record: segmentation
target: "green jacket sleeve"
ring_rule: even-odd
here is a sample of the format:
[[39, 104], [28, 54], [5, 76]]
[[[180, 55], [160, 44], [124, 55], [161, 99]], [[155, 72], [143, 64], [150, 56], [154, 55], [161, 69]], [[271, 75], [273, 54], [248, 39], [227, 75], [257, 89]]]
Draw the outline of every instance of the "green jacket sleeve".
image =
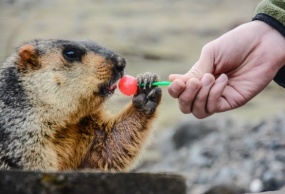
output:
[[270, 16], [274, 18], [284, 25], [285, 27], [285, 1], [283, 0], [263, 0], [257, 7], [255, 11], [255, 15], [260, 14], [265, 14]]

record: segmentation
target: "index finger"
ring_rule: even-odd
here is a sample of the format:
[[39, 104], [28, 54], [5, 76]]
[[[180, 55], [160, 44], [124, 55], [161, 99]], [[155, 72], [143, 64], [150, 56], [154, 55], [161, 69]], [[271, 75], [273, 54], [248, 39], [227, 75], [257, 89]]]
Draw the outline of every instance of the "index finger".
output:
[[186, 86], [186, 85], [181, 79], [178, 79], [174, 80], [168, 88], [168, 91], [170, 95], [174, 98], [178, 98], [182, 92], [183, 92]]

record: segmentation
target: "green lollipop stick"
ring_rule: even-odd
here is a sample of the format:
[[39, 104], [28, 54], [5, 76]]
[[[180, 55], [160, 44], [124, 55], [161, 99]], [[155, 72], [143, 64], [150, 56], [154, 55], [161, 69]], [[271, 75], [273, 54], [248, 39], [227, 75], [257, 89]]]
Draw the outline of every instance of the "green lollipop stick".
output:
[[[158, 82], [155, 82], [150, 85], [152, 86], [167, 86], [171, 84], [171, 82], [167, 81], [162, 81]], [[139, 86], [144, 86], [144, 84], [140, 84]]]

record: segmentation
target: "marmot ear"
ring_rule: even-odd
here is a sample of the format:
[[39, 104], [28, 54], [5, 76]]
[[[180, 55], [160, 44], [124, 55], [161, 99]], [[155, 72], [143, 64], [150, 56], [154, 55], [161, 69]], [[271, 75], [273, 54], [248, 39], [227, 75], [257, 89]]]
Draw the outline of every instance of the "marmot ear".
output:
[[31, 45], [27, 44], [28, 45], [23, 45], [23, 46], [19, 48], [18, 53], [19, 54], [18, 67], [20, 70], [27, 71], [32, 70], [36, 70], [40, 68], [40, 64], [38, 58], [39, 56], [35, 49], [35, 47]]

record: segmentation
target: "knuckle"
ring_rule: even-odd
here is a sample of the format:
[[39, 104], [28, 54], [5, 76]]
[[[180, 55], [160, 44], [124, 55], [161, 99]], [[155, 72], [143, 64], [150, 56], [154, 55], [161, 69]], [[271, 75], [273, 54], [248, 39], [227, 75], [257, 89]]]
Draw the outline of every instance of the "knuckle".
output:
[[190, 79], [189, 82], [188, 80], [186, 84], [186, 88], [185, 92], [187, 92], [187, 95], [192, 96], [196, 96], [198, 91], [201, 89], [201, 83], [198, 79], [194, 78]]
[[168, 94], [169, 93], [171, 97], [176, 98], [180, 97], [178, 96], [180, 95], [175, 92], [171, 90], [168, 90]]
[[179, 104], [182, 106], [184, 106], [191, 103], [190, 102], [187, 98], [183, 97], [185, 96], [180, 96], [179, 99]]
[[204, 115], [200, 113], [192, 112], [192, 113], [197, 119], [201, 119], [205, 118], [205, 115]]
[[182, 91], [182, 89], [178, 87], [174, 84], [171, 84], [168, 88], [168, 93], [174, 98], [178, 98]]
[[182, 101], [179, 101], [179, 108], [182, 113], [187, 114], [191, 113], [191, 103], [190, 105]]
[[206, 113], [202, 113], [200, 112], [201, 113], [194, 112], [191, 113], [198, 119], [203, 119], [209, 116], [210, 115]]
[[195, 98], [195, 101], [200, 103], [205, 101], [206, 100], [206, 96], [205, 95], [201, 95], [197, 94]]
[[191, 113], [190, 109], [185, 109], [185, 105], [183, 108], [183, 106], [181, 107], [180, 105], [180, 111], [184, 114], [190, 114]]
[[187, 74], [192, 77], [199, 78], [203, 75], [202, 74], [201, 70], [198, 69], [194, 67], [190, 69]]
[[212, 51], [213, 49], [213, 42], [210, 42], [208, 43], [202, 47], [202, 48], [201, 52], [206, 53], [208, 53]]
[[216, 105], [213, 103], [211, 103], [207, 105], [207, 110], [209, 114], [214, 114], [216, 111]]

